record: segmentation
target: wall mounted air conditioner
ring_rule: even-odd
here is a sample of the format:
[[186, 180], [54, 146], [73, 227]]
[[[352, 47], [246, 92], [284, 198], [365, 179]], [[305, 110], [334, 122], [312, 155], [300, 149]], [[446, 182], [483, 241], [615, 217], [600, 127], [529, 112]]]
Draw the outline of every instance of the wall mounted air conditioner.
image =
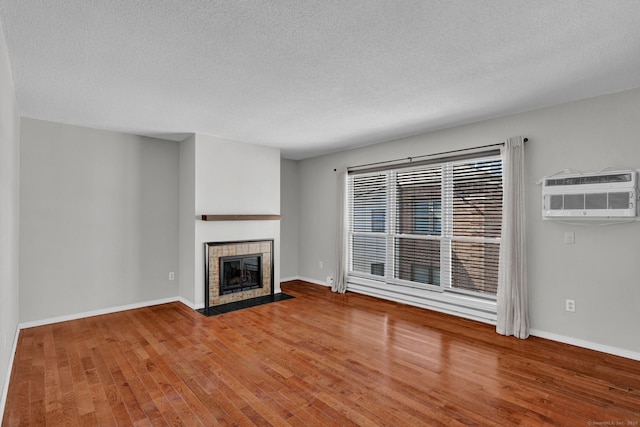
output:
[[621, 171], [611, 171], [588, 174], [568, 174], [545, 177], [542, 181], [542, 218], [548, 220], [557, 219], [617, 219], [634, 218], [637, 214], [638, 187], [637, 182], [637, 170], [623, 170]]

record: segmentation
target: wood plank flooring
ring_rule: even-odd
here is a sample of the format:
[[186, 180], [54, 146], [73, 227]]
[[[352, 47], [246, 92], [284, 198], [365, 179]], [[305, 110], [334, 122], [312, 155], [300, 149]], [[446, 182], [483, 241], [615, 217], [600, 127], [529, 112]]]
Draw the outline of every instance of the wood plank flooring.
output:
[[497, 335], [492, 326], [355, 294], [335, 295], [326, 288], [302, 282], [289, 282], [281, 286], [293, 299], [207, 318], [178, 302], [21, 330], [2, 426], [115, 425], [149, 426], [154, 425], [365, 426], [546, 425], [640, 425], [640, 362], [536, 338], [521, 340]]

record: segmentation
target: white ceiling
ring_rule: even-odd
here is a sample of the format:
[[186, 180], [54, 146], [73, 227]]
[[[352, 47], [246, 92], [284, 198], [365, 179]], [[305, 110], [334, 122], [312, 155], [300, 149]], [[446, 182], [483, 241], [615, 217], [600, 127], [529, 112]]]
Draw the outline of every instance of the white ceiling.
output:
[[0, 17], [6, 36], [21, 116], [92, 127], [176, 139], [193, 132], [280, 148], [284, 157], [298, 159], [583, 98], [640, 87], [640, 0], [322, 0], [318, 1], [192, 0], [0, 0]]

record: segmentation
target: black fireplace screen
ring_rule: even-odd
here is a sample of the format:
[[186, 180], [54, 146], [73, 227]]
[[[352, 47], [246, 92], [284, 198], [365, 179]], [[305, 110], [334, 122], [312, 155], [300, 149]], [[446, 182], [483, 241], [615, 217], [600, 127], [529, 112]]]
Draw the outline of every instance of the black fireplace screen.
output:
[[248, 255], [220, 257], [220, 295], [245, 291], [262, 287], [262, 254], [252, 254]]

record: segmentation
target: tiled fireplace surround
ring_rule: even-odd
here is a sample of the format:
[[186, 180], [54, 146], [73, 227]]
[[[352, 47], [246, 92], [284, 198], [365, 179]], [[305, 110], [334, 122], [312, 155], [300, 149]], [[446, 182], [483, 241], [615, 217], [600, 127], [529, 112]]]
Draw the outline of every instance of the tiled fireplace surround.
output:
[[[209, 242], [205, 244], [205, 307], [210, 307], [273, 294], [273, 240], [269, 239], [259, 240], [228, 242]], [[262, 287], [246, 291], [220, 295], [220, 257], [250, 255], [252, 254], [262, 254]]]

